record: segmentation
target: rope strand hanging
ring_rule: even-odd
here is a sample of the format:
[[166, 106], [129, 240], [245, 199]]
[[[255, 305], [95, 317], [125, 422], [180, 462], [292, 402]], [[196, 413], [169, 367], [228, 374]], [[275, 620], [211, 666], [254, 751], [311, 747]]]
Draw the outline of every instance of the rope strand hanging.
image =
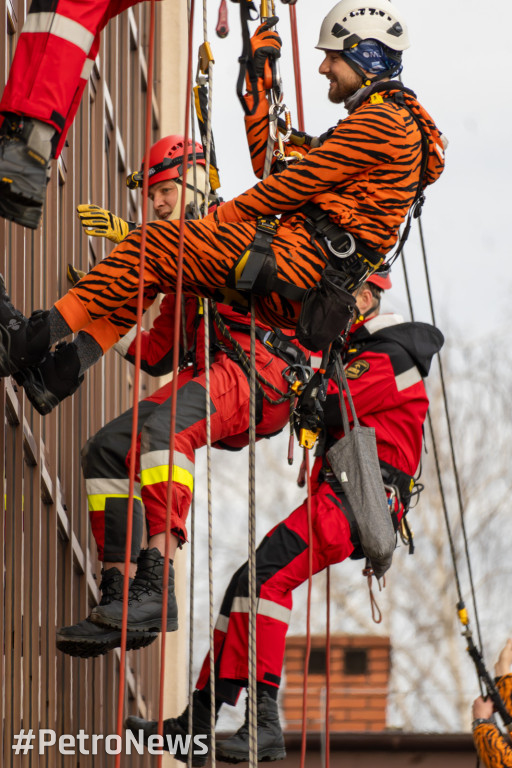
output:
[[[126, 525], [126, 538], [123, 587], [123, 605], [117, 710], [117, 735], [121, 739], [123, 726], [123, 709], [125, 689], [126, 650], [128, 607], [129, 575], [133, 520], [134, 496], [136, 468], [136, 454], [140, 374], [141, 366], [141, 329], [143, 310], [144, 282], [144, 271], [147, 231], [147, 217], [151, 137], [153, 77], [155, 38], [155, 0], [150, 1], [150, 11], [148, 51], [148, 83], [146, 103], [144, 167], [143, 172], [142, 224], [141, 233], [139, 287], [137, 305], [137, 329], [135, 347], [133, 398], [133, 410], [129, 473], [129, 494]], [[121, 754], [117, 753], [115, 761], [115, 768], [121, 768]]]

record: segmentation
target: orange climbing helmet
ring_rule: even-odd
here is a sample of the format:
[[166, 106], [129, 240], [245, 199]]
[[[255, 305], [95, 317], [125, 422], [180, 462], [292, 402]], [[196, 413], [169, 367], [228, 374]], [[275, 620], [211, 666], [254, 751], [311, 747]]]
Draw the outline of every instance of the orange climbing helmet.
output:
[[[185, 146], [184, 137], [179, 135], [170, 135], [159, 140], [150, 148], [149, 186], [162, 181], [182, 179], [184, 169], [185, 160], [188, 166], [192, 166], [195, 160], [196, 164], [205, 167], [206, 163], [202, 145], [194, 141], [195, 151], [195, 158], [192, 141], [188, 141], [188, 151], [185, 155]], [[127, 177], [127, 186], [131, 189], [142, 188], [144, 165], [142, 161], [140, 170]]]

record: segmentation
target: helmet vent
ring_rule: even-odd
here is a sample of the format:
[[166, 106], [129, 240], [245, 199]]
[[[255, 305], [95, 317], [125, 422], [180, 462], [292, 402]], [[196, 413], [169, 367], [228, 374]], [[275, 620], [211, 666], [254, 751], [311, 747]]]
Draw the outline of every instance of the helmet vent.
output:
[[349, 30], [348, 30], [340, 24], [339, 23], [335, 23], [331, 30], [331, 33], [334, 37], [339, 38], [343, 37], [349, 34]]
[[400, 37], [403, 33], [403, 29], [402, 25], [398, 22], [397, 22], [387, 30], [387, 33], [391, 35], [396, 37]]

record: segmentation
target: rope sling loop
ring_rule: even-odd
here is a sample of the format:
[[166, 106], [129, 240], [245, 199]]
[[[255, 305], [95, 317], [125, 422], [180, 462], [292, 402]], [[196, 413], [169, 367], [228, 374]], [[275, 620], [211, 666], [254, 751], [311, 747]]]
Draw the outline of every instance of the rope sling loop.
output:
[[[171, 534], [170, 527], [174, 485], [172, 467], [174, 454], [176, 423], [176, 408], [177, 398], [181, 325], [179, 321], [182, 303], [183, 256], [184, 252], [184, 227], [186, 203], [186, 197], [183, 193], [181, 197], [180, 218], [180, 223], [177, 258], [176, 297], [176, 311], [174, 321], [173, 360], [173, 375], [172, 382], [169, 445], [169, 481], [167, 489], [164, 562], [163, 577], [162, 612], [162, 636], [160, 660], [160, 680], [157, 734], [163, 734], [163, 717], [165, 686], [165, 670], [167, 615], [168, 597], [170, 538]], [[192, 41], [195, 4], [195, 0], [190, 0], [188, 19], [187, 42], [187, 79], [185, 91], [185, 118], [183, 134], [184, 140], [184, 147], [188, 145], [190, 130], [192, 79]], [[183, 187], [186, 187], [187, 179], [188, 163], [183, 163]], [[163, 753], [158, 755], [157, 766], [161, 768], [163, 757]]]
[[[210, 751], [212, 768], [216, 767], [216, 740], [215, 729], [216, 723], [214, 630], [215, 626], [213, 580], [214, 569], [213, 564], [213, 525], [211, 435], [210, 363], [210, 301], [203, 300], [205, 388], [206, 406], [206, 442], [207, 488], [208, 554], [208, 593], [209, 615], [209, 671], [210, 693]], [[207, 0], [203, 0], [203, 42], [199, 49], [196, 82], [194, 89], [194, 104], [205, 154], [205, 179], [203, 215], [207, 215], [211, 191], [215, 192], [220, 186], [212, 129], [213, 75], [214, 58], [208, 38]], [[193, 697], [189, 697], [189, 733], [192, 733], [193, 705]], [[189, 656], [189, 665], [192, 666], [192, 656]], [[192, 747], [188, 758], [191, 764]]]

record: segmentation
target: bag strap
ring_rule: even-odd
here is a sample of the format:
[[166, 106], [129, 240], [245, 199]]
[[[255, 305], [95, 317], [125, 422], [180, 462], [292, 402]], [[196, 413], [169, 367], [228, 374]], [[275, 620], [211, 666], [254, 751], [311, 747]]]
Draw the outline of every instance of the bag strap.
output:
[[352, 416], [354, 428], [360, 426], [347, 380], [344, 368], [342, 364], [340, 356], [338, 352], [335, 356], [335, 365], [336, 381], [339, 391], [340, 407], [344, 431], [345, 436], [349, 433], [350, 429], [348, 412], [343, 394], [344, 390], [346, 394]]

